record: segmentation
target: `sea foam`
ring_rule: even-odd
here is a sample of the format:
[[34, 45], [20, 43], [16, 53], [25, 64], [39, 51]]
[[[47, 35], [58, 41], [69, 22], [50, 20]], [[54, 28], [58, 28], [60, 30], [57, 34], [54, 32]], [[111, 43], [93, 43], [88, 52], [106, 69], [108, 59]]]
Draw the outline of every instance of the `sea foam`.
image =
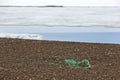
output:
[[3, 38], [12, 38], [23, 39], [36, 40], [42, 40], [42, 35], [34, 34], [18, 34], [6, 33], [0, 33], [0, 37]]

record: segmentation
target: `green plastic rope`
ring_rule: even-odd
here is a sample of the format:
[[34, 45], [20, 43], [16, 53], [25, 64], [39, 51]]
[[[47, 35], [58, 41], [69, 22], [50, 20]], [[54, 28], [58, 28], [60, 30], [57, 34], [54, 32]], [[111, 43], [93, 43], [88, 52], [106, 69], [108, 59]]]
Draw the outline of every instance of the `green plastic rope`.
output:
[[71, 67], [81, 67], [90, 68], [91, 66], [90, 62], [88, 61], [90, 60], [84, 59], [80, 61], [76, 61], [72, 59], [66, 59], [64, 60], [65, 64], [66, 64]]

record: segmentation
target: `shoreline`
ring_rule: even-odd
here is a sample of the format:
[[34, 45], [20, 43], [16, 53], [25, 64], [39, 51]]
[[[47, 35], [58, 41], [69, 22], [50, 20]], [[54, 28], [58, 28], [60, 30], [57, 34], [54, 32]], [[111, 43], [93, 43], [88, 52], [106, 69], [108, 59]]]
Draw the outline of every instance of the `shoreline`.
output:
[[23, 41], [21, 40], [26, 41], [41, 41], [45, 42], [43, 41], [48, 42], [52, 42], [65, 43], [73, 43], [86, 44], [91, 44], [104, 45], [120, 45], [119, 43], [113, 43], [99, 42], [94, 42], [80, 41], [74, 41], [60, 40], [56, 40], [52, 39], [54, 40], [50, 39], [52, 40], [42, 39], [27, 39], [19, 38], [15, 38], [5, 37], [7, 38], [3, 37], [0, 37], [0, 39], [14, 40], [19, 40]]

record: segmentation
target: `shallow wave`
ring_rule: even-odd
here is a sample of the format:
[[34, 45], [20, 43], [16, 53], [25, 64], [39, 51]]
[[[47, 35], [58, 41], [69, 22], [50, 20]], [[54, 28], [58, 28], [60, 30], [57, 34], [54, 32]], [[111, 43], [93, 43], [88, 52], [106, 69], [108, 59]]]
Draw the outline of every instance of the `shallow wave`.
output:
[[12, 38], [23, 39], [36, 40], [42, 40], [42, 36], [37, 34], [17, 34], [13, 33], [15, 34], [9, 33], [0, 33], [0, 37], [3, 38]]

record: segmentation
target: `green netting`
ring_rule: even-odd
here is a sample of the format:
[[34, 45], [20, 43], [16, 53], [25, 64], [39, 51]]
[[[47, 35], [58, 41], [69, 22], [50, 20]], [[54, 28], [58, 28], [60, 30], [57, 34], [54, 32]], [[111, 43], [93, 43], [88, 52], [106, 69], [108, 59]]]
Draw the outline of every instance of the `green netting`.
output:
[[75, 60], [71, 59], [66, 59], [65, 62], [67, 64], [70, 66], [75, 67], [77, 67], [77, 62]]
[[89, 68], [91, 67], [91, 65], [89, 61], [90, 60], [85, 59], [81, 61], [80, 60], [79, 66]]
[[91, 66], [90, 62], [88, 61], [90, 60], [85, 59], [80, 61], [76, 61], [72, 59], [65, 59], [65, 64], [66, 64], [71, 67], [81, 67], [90, 68]]

